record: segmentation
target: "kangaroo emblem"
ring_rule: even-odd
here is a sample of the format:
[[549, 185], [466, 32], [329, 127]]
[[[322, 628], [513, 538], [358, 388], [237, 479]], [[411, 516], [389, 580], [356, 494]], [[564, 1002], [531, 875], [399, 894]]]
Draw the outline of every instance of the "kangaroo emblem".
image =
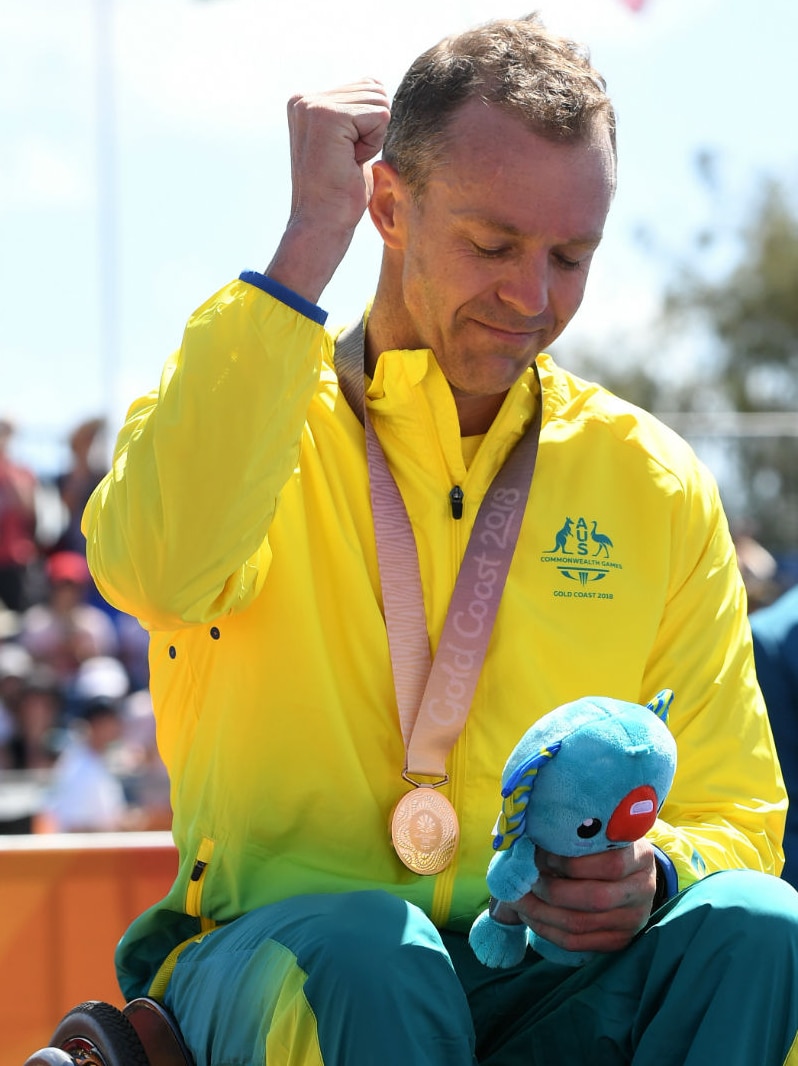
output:
[[566, 545], [567, 539], [572, 533], [573, 522], [571, 518], [567, 517], [564, 524], [561, 529], [557, 532], [555, 540], [555, 547], [546, 554], [553, 554], [559, 552], [566, 554], [573, 554], [568, 551]]

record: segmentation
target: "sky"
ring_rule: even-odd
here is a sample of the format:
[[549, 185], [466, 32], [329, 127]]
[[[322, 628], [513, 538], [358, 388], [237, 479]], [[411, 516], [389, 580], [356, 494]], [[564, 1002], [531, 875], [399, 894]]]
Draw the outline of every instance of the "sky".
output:
[[[16, 423], [15, 453], [46, 476], [64, 463], [66, 435], [81, 419], [104, 414], [114, 434], [131, 399], [157, 385], [161, 368], [194, 308], [242, 270], [265, 268], [287, 218], [290, 194], [285, 104], [292, 92], [324, 90], [368, 74], [383, 81], [391, 94], [414, 56], [441, 37], [495, 16], [515, 16], [531, 10], [502, 0], [411, 0], [380, 6], [360, 0], [83, 0], [0, 0], [0, 289], [4, 301], [0, 332], [0, 414]], [[619, 188], [582, 308], [568, 333], [606, 344], [608, 361], [628, 331], [650, 328], [668, 269], [692, 250], [691, 237], [707, 220], [732, 226], [743, 216], [764, 176], [795, 184], [798, 168], [794, 110], [797, 85], [793, 48], [798, 28], [798, 6], [791, 0], [646, 0], [637, 13], [623, 0], [541, 0], [536, 6], [551, 29], [585, 42], [613, 97], [619, 120]], [[373, 291], [381, 247], [366, 217], [343, 264], [320, 301], [334, 325], [354, 318]], [[716, 154], [721, 181], [710, 193], [698, 178], [695, 159], [705, 149]]]

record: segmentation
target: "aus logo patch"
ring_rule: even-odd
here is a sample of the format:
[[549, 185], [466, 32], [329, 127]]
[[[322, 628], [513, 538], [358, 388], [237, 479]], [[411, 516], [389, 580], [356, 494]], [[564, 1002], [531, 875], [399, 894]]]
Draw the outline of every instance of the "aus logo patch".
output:
[[556, 568], [562, 588], [553, 594], [573, 598], [612, 600], [611, 581], [600, 590], [594, 590], [590, 587], [606, 579], [624, 568], [616, 558], [616, 545], [611, 534], [593, 518], [566, 516], [558, 528], [552, 531], [552, 546], [541, 554], [541, 562]]

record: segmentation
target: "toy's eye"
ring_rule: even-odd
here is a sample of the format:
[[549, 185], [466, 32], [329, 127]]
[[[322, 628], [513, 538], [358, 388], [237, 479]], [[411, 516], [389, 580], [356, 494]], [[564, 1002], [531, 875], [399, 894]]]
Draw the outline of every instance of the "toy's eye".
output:
[[589, 839], [597, 835], [600, 831], [602, 827], [602, 823], [599, 819], [593, 818], [587, 818], [577, 829], [577, 835], [583, 839]]

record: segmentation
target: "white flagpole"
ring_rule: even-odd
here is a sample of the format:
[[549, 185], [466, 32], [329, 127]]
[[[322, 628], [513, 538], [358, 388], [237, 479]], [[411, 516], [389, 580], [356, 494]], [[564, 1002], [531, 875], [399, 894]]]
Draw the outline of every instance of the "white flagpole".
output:
[[96, 176], [97, 190], [98, 296], [100, 361], [102, 380], [102, 401], [105, 414], [111, 425], [114, 421], [119, 360], [119, 321], [118, 294], [119, 272], [118, 244], [117, 155], [114, 44], [114, 0], [95, 0], [96, 96]]

